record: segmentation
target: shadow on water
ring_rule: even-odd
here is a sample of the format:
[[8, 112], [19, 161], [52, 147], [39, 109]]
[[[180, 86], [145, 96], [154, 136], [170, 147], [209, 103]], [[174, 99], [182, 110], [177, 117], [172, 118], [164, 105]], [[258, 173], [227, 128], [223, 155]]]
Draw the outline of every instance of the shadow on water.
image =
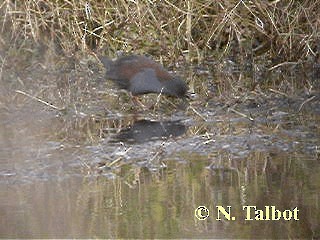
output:
[[186, 131], [186, 126], [179, 121], [152, 121], [143, 119], [145, 120], [140, 120], [135, 122], [127, 128], [121, 130], [114, 138], [114, 142], [121, 142], [140, 143], [162, 139], [166, 139], [170, 137], [177, 137], [184, 134]]
[[[224, 98], [199, 96], [182, 109], [178, 100], [163, 98], [155, 110], [145, 111], [135, 108], [126, 93], [113, 89], [112, 85], [103, 81], [103, 73], [87, 70], [81, 65], [72, 67], [68, 70], [45, 68], [34, 65], [19, 73], [4, 64], [1, 80], [0, 113], [0, 237], [7, 238], [157, 238], [315, 238], [320, 237], [320, 204], [319, 200], [320, 178], [319, 148], [320, 144], [319, 117], [319, 93], [290, 96], [273, 92], [266, 94], [253, 92], [241, 98]], [[299, 220], [245, 220], [246, 216], [243, 206], [255, 206], [259, 209], [274, 206], [280, 211], [299, 209]], [[216, 206], [230, 206], [234, 221], [223, 217], [221, 221], [217, 220]], [[210, 212], [209, 218], [200, 222], [195, 216], [195, 209], [199, 206], [206, 206]], [[58, 111], [38, 100], [40, 99], [56, 106], [63, 106], [66, 111]], [[142, 101], [154, 101], [154, 96], [145, 96]], [[37, 97], [33, 99], [16, 91], [22, 91]], [[199, 85], [206, 82], [199, 76]], [[252, 210], [251, 219], [257, 215]], [[268, 218], [259, 214], [258, 218]]]

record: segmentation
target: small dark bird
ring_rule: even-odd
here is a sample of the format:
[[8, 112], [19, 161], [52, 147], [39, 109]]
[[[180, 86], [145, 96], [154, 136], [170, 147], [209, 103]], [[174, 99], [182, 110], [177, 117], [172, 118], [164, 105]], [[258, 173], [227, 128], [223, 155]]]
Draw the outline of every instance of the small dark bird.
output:
[[106, 77], [116, 83], [121, 89], [125, 89], [134, 95], [138, 95], [150, 93], [159, 93], [175, 97], [184, 97], [186, 94], [188, 89], [186, 83], [179, 77], [171, 74], [160, 65], [160, 64], [145, 56], [133, 55], [129, 56], [124, 56], [113, 61], [106, 57], [99, 57], [106, 69]]

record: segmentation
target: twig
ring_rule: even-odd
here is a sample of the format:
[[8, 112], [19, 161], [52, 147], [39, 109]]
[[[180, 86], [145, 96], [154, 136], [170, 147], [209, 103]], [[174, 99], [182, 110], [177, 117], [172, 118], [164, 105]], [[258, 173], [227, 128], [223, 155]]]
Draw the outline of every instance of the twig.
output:
[[298, 62], [285, 62], [281, 63], [269, 68], [268, 70], [270, 71], [275, 69], [284, 65], [296, 65], [300, 63]]
[[122, 156], [120, 156], [116, 159], [110, 163], [105, 166], [110, 167], [111, 167], [115, 164], [122, 160], [123, 158], [123, 156], [124, 155], [132, 149], [130, 146], [129, 148], [125, 150], [123, 154], [120, 155], [122, 155]]
[[288, 95], [284, 93], [274, 89], [270, 88], [269, 87], [269, 91], [282, 95], [288, 97]]
[[206, 121], [208, 120], [203, 116], [195, 109], [191, 106], [190, 105], [191, 110], [203, 120]]
[[237, 114], [250, 120], [250, 121], [254, 121], [255, 120], [251, 117], [250, 117], [247, 115], [236, 110], [232, 108], [228, 108], [231, 109], [229, 110]]
[[316, 96], [313, 96], [309, 98], [304, 101], [300, 106], [298, 110], [299, 113], [304, 105], [305, 104], [308, 102], [313, 100]]
[[39, 102], [45, 104], [45, 105], [50, 107], [56, 110], [60, 111], [64, 110], [64, 108], [60, 108], [43, 100], [40, 99], [25, 92], [19, 90], [15, 90], [15, 92], [26, 96]]

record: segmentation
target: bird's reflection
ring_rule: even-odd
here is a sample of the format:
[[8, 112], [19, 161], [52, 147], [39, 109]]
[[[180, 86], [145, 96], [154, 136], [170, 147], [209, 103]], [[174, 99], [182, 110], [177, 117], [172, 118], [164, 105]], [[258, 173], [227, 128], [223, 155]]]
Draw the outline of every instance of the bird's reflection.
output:
[[184, 134], [186, 130], [186, 126], [179, 121], [162, 121], [162, 122], [146, 120], [140, 120], [135, 122], [129, 127], [121, 130], [119, 134], [118, 134], [113, 138], [113, 142], [123, 142], [136, 143], [140, 143], [162, 139], [166, 139], [170, 137], [176, 137]]

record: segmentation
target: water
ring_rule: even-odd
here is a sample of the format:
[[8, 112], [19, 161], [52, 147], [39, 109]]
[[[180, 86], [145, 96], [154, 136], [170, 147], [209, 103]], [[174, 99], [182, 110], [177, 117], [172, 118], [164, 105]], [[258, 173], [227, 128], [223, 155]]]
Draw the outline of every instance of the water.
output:
[[[16, 76], [10, 68], [3, 68], [0, 104], [0, 237], [5, 238], [314, 238], [320, 237], [320, 177], [319, 148], [320, 144], [319, 117], [319, 95], [307, 102], [308, 96], [302, 94], [291, 97], [269, 92], [265, 95], [250, 94], [244, 99], [232, 101], [217, 97], [208, 99], [200, 95], [195, 99], [186, 102], [168, 99], [162, 99], [155, 109], [143, 110], [134, 107], [126, 93], [115, 90], [101, 79], [103, 74], [73, 71], [59, 72], [53, 69], [32, 68]], [[281, 211], [298, 209], [298, 220], [284, 220], [247, 221], [243, 206], [255, 206], [262, 211], [270, 205]], [[234, 221], [222, 216], [221, 220], [217, 220], [217, 206], [230, 207]], [[194, 216], [198, 206], [205, 206], [209, 211], [209, 217], [201, 222]], [[157, 96], [150, 96], [143, 99], [146, 104], [157, 102]], [[39, 101], [45, 101], [64, 110], [60, 111]], [[16, 90], [32, 95], [38, 99], [22, 94]], [[252, 218], [257, 216], [252, 212]]]

